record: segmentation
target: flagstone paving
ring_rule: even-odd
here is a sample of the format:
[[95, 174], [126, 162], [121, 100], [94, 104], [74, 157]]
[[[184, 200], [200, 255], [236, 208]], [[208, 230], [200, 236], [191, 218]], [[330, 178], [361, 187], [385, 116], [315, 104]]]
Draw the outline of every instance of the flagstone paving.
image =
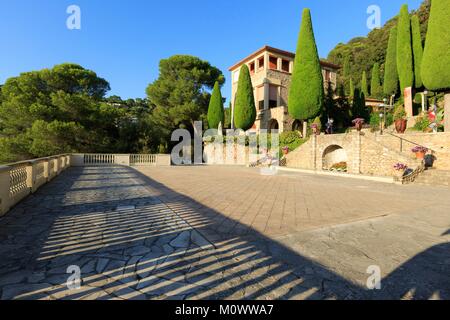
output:
[[[21, 203], [0, 220], [0, 299], [339, 299], [450, 299], [450, 189], [415, 186], [401, 186], [349, 179], [282, 172], [276, 176], [262, 176], [257, 169], [234, 167], [157, 167], [136, 169], [121, 167], [88, 167], [70, 169]], [[382, 275], [381, 290], [368, 290], [366, 286], [369, 266], [379, 266]], [[80, 270], [81, 284], [79, 288], [67, 287], [77, 266]]]

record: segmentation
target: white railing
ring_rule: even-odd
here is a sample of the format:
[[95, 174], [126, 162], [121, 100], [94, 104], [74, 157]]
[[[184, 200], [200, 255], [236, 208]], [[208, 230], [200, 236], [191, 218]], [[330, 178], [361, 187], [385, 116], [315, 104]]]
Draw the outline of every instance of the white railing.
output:
[[8, 165], [0, 166], [0, 216], [5, 214], [12, 207], [28, 195], [37, 191], [37, 189], [58, 175], [64, 170], [70, 166], [71, 159], [71, 155], [60, 155], [57, 156], [13, 163]]
[[71, 157], [72, 162], [72, 166], [80, 167], [85, 166], [107, 166], [111, 165], [136, 166], [171, 166], [171, 160], [170, 155], [162, 154], [72, 154]]
[[0, 166], [0, 217], [7, 212], [16, 204], [24, 198], [54, 178], [67, 168], [71, 166], [79, 167], [82, 166], [108, 166], [112, 165], [133, 166], [171, 166], [171, 160], [170, 155], [156, 154], [158, 155], [110, 154], [68, 154], [26, 161]]

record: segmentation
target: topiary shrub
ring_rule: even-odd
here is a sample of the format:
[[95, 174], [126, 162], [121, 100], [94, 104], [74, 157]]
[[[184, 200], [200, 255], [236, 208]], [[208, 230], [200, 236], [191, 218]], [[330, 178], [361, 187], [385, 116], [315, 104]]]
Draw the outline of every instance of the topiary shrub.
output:
[[398, 23], [397, 48], [397, 65], [398, 73], [400, 81], [400, 86], [402, 93], [405, 88], [412, 87], [414, 82], [413, 61], [412, 43], [410, 15], [409, 16], [408, 5], [404, 4], [401, 8]]
[[214, 129], [218, 129], [220, 122], [224, 127], [225, 116], [224, 112], [223, 101], [219, 84], [216, 80], [212, 93], [209, 105], [207, 117], [209, 128]]
[[234, 117], [235, 127], [242, 130], [246, 131], [252, 128], [255, 122], [256, 118], [256, 108], [254, 98], [253, 88], [249, 70], [246, 64], [241, 66], [238, 85], [236, 96], [234, 111]]
[[299, 120], [305, 120], [313, 118], [318, 115], [323, 108], [325, 95], [321, 65], [315, 40], [310, 13], [309, 9], [304, 9], [294, 65], [288, 101], [289, 113], [292, 118]]

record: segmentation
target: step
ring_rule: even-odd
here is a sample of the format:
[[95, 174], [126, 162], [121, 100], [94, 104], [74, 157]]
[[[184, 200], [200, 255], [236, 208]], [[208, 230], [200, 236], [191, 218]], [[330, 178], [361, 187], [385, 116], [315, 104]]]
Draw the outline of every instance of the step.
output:
[[416, 178], [415, 183], [420, 184], [434, 186], [432, 185], [445, 186], [450, 186], [450, 171], [431, 169], [425, 171]]

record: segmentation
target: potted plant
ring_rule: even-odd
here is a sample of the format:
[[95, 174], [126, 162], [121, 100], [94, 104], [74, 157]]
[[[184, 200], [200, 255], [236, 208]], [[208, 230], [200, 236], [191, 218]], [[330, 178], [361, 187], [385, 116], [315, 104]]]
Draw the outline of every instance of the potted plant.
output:
[[407, 128], [407, 121], [406, 117], [407, 115], [403, 105], [399, 105], [395, 110], [394, 115], [394, 120], [395, 126], [397, 133], [401, 134], [405, 133], [405, 132]]
[[393, 168], [394, 168], [394, 177], [396, 180], [400, 180], [405, 174], [408, 169], [408, 167], [406, 164], [400, 163], [396, 163], [398, 164], [395, 164]]
[[289, 150], [290, 151], [288, 146], [284, 146], [282, 149], [283, 155], [285, 155], [285, 156], [289, 154]]
[[312, 130], [314, 135], [318, 135], [320, 134], [320, 130], [318, 124], [314, 123], [312, 125], [311, 123], [311, 128]]
[[426, 154], [428, 153], [429, 149], [425, 147], [421, 146], [415, 146], [411, 151], [416, 154], [417, 159], [423, 160], [424, 159]]
[[357, 118], [352, 121], [352, 123], [356, 126], [354, 127], [358, 130], [356, 131], [361, 131], [365, 122], [366, 121], [362, 118]]

